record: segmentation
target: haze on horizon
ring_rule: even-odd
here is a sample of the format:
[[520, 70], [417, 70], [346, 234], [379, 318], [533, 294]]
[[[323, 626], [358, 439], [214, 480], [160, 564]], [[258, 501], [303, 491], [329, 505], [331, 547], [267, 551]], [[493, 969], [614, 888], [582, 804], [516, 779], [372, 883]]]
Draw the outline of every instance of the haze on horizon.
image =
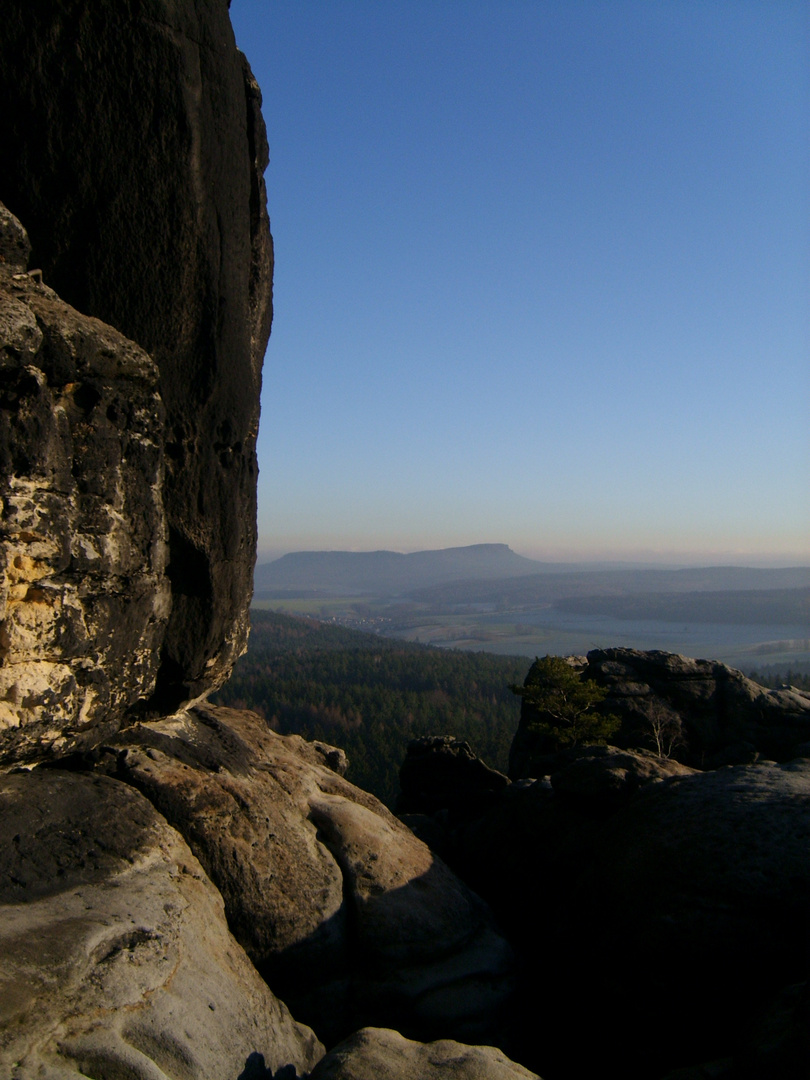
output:
[[269, 141], [268, 200], [276, 248], [275, 319], [264, 370], [259, 489], [260, 562], [292, 550], [422, 550], [486, 542], [507, 542], [517, 553], [544, 560], [783, 565], [810, 564], [810, 197], [808, 189], [810, 106], [810, 10], [803, 2], [714, 2], [429, 0], [234, 0], [231, 11], [237, 38], [262, 88]]

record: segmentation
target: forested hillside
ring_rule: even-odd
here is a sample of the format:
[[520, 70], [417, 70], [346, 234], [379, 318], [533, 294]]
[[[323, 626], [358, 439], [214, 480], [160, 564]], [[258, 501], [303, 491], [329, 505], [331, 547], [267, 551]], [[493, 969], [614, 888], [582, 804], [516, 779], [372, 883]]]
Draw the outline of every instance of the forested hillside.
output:
[[526, 658], [443, 650], [328, 625], [313, 620], [253, 610], [249, 651], [238, 663], [231, 679], [214, 699], [220, 704], [256, 710], [281, 734], [298, 733], [308, 739], [321, 739], [346, 750], [350, 763], [348, 778], [391, 805], [398, 789], [398, 769], [410, 739], [426, 734], [453, 734], [468, 740], [476, 752], [495, 768], [506, 769], [509, 748], [519, 720], [520, 702], [508, 689], [510, 683], [523, 682], [528, 666]]

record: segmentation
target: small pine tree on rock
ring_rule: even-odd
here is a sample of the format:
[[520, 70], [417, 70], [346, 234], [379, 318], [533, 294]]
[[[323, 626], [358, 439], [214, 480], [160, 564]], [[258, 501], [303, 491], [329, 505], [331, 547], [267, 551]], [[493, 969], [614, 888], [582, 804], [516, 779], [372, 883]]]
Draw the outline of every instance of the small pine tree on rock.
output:
[[614, 714], [604, 715], [593, 708], [607, 697], [607, 691], [591, 680], [585, 679], [561, 656], [546, 656], [536, 660], [529, 674], [529, 680], [525, 686], [511, 685], [510, 689], [522, 698], [537, 714], [528, 721], [528, 730], [548, 737], [557, 750], [582, 743], [593, 744], [604, 743], [620, 726], [620, 718]]

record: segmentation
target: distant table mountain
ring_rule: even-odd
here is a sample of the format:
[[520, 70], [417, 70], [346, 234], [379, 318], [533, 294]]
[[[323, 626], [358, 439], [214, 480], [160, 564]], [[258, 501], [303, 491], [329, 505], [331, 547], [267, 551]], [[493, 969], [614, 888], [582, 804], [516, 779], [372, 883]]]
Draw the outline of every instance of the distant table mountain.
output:
[[328, 551], [294, 552], [256, 568], [255, 587], [257, 594], [269, 589], [321, 589], [337, 594], [362, 593], [396, 595], [417, 588], [463, 580], [485, 580], [528, 575], [565, 568], [565, 564], [544, 563], [518, 555], [505, 544], [478, 544], [467, 546], [402, 554], [386, 550], [367, 552]]

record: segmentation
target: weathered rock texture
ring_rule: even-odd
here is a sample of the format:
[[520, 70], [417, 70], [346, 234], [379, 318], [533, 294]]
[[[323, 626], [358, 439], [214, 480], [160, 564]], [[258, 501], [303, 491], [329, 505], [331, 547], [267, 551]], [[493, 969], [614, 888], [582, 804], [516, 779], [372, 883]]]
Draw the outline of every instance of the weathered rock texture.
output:
[[442, 1040], [424, 1044], [407, 1040], [395, 1031], [377, 1028], [366, 1028], [353, 1035], [327, 1054], [312, 1073], [311, 1080], [539, 1080], [537, 1076], [504, 1056], [502, 1052], [491, 1046], [470, 1046], [449, 1040]]
[[10, 270], [27, 270], [30, 254], [30, 242], [24, 227], [4, 205], [0, 204], [0, 266]]
[[779, 993], [771, 1005], [746, 1033], [740, 1045], [727, 1057], [676, 1069], [666, 1075], [665, 1080], [805, 1080], [810, 1073], [810, 985], [806, 982], [787, 987]]
[[273, 733], [256, 714], [207, 707], [134, 727], [119, 736], [124, 745], [115, 762], [116, 775], [137, 786], [185, 837], [223, 895], [232, 930], [262, 972], [300, 1018], [311, 1024], [327, 1042], [342, 1037], [362, 1024], [394, 1025], [421, 1039], [439, 1033], [480, 1040], [493, 1029], [512, 989], [512, 953], [493, 925], [487, 907], [375, 798], [352, 786], [328, 766], [329, 749]]
[[[255, 549], [256, 441], [261, 363], [270, 327], [272, 256], [262, 175], [268, 157], [258, 88], [235, 45], [225, 0], [74, 0], [58, 5], [6, 0], [0, 29], [0, 197], [29, 230], [35, 264], [48, 284], [78, 310], [106, 321], [146, 350], [157, 364], [165, 409], [165, 491], [172, 606], [161, 655], [153, 706], [166, 712], [222, 684], [245, 643]], [[110, 421], [123, 430], [127, 416]]]
[[[621, 731], [611, 740], [625, 747], [644, 745], [654, 748], [653, 725], [670, 720], [683, 727], [683, 741], [673, 748], [673, 756], [692, 767], [709, 768], [755, 761], [758, 756], [782, 761], [789, 760], [803, 743], [810, 741], [810, 694], [795, 689], [767, 690], [721, 662], [695, 659], [665, 652], [618, 648], [591, 651], [586, 658], [569, 658], [585, 678], [592, 679], [609, 691], [605, 700], [597, 707], [600, 712], [618, 715], [622, 722]], [[511, 749], [509, 772], [513, 778], [546, 775], [557, 765], [546, 739], [531, 730], [533, 709], [524, 702], [521, 712], [521, 724]]]
[[15, 1079], [88, 1077], [157, 1080], [182, 1077], [197, 1080], [235, 1080], [239, 1077], [274, 1075], [291, 1066], [295, 1075], [306, 1073], [324, 1052], [312, 1032], [296, 1023], [265, 985], [227, 929], [221, 898], [178, 833], [134, 789], [106, 777], [41, 769], [0, 777], [0, 1074]]
[[153, 690], [170, 608], [170, 588], [167, 574], [167, 526], [163, 503], [163, 408], [157, 389], [157, 370], [146, 352], [107, 325], [78, 313], [24, 270], [26, 236], [19, 223], [0, 207], [0, 377], [0, 763], [55, 756], [88, 747], [116, 728], [127, 710]]

